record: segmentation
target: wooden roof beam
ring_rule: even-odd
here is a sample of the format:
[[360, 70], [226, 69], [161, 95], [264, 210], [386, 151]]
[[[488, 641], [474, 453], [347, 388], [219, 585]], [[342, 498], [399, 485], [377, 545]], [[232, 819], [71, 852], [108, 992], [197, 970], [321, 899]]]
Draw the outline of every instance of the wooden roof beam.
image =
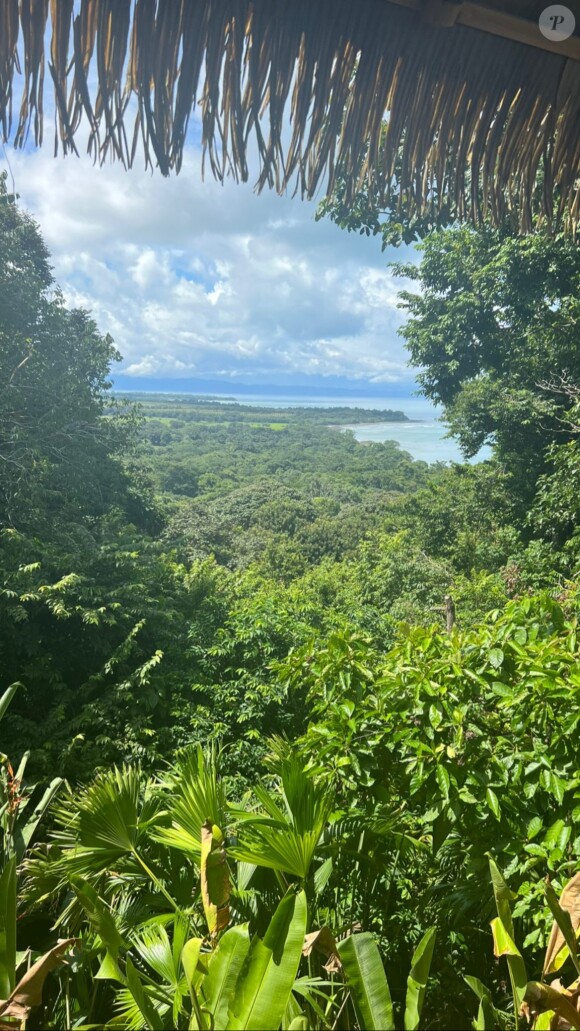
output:
[[419, 12], [435, 24], [446, 27], [461, 26], [478, 30], [483, 32], [549, 52], [564, 58], [580, 61], [580, 37], [575, 34], [563, 41], [555, 42], [543, 36], [537, 22], [502, 12], [468, 0], [458, 3], [449, 2], [449, 0], [387, 0], [387, 2]]

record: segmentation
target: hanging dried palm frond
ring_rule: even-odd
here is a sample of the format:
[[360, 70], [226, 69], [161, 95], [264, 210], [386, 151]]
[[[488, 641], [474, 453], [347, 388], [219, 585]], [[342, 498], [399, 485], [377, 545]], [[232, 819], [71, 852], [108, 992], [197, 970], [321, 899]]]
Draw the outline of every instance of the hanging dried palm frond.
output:
[[[580, 219], [580, 41], [577, 35], [562, 48], [542, 42], [534, 3], [516, 0], [509, 7], [521, 20], [492, 10], [503, 5], [488, 0], [489, 6], [452, 0], [49, 0], [0, 0], [0, 123], [4, 137], [23, 147], [32, 126], [37, 146], [42, 140], [46, 56], [54, 94], [57, 144], [66, 152], [75, 151], [81, 132], [88, 133], [88, 149], [97, 160], [116, 159], [130, 167], [141, 147], [146, 161], [166, 174], [181, 168], [192, 111], [199, 110], [199, 132], [212, 175], [247, 180], [255, 157], [257, 187], [291, 188], [311, 198], [318, 189], [331, 190], [338, 174], [352, 196], [363, 179], [379, 203], [388, 204], [394, 190], [408, 212], [420, 215], [445, 203], [458, 217], [477, 219], [488, 213], [497, 222], [513, 211], [525, 231], [537, 215], [573, 230]], [[13, 93], [21, 80], [19, 114]]]

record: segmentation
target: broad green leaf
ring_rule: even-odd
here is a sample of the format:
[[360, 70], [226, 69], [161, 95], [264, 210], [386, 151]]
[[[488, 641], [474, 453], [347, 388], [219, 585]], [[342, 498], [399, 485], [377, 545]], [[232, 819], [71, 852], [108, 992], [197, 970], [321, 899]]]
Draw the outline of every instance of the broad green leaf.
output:
[[500, 918], [512, 939], [514, 935], [513, 922], [510, 907], [510, 901], [514, 900], [517, 896], [511, 891], [493, 859], [489, 856], [489, 863], [492, 883], [497, 911]]
[[16, 692], [21, 685], [18, 681], [9, 686], [0, 697], [0, 720], [2, 719]]
[[543, 841], [544, 846], [548, 849], [558, 848], [564, 851], [570, 839], [572, 831], [571, 826], [567, 825], [564, 820], [557, 820], [549, 827], [544, 836]]
[[502, 921], [498, 916], [491, 921], [491, 926], [494, 943], [494, 953], [496, 957], [507, 956], [509, 957], [522, 956]]
[[473, 976], [465, 976], [464, 979], [466, 983], [470, 986], [480, 1001], [485, 998], [491, 1000], [491, 994], [488, 988], [481, 981], [481, 980]]
[[490, 809], [495, 817], [499, 822], [501, 813], [500, 805], [497, 797], [495, 793], [489, 786], [486, 790], [486, 798], [487, 804]]
[[543, 827], [543, 822], [540, 817], [536, 816], [531, 819], [528, 825], [527, 830], [527, 836], [529, 840], [536, 836]]
[[491, 921], [491, 926], [494, 943], [494, 952], [497, 957], [505, 956], [507, 960], [514, 1001], [515, 1013], [519, 1013], [526, 989], [527, 981], [525, 966], [522, 956], [501, 918], [498, 917]]
[[491, 648], [488, 653], [488, 658], [490, 663], [494, 669], [498, 669], [501, 667], [504, 660], [504, 651], [500, 648]]
[[126, 986], [127, 980], [125, 976], [122, 972], [116, 960], [108, 950], [98, 970], [94, 976], [96, 980], [108, 980], [117, 981], [121, 984]]
[[490, 999], [485, 997], [481, 999], [476, 1020], [474, 1024], [474, 1031], [496, 1031], [498, 1025], [497, 1024], [495, 1009]]
[[440, 710], [436, 705], [432, 704], [429, 710], [429, 720], [433, 728], [436, 729], [439, 727], [443, 719], [443, 716]]
[[[183, 950], [188, 940], [188, 936], [190, 932], [190, 920], [182, 913], [176, 913], [174, 918], [171, 922], [173, 923], [172, 949], [174, 968], [179, 971]], [[168, 926], [162, 919], [158, 923]]]
[[229, 1005], [232, 999], [239, 975], [250, 948], [250, 940], [248, 932], [248, 924], [233, 926], [222, 936], [216, 949], [209, 961], [208, 975], [203, 980], [202, 988], [206, 1008], [211, 1012], [215, 1028], [222, 1028], [227, 1025]]
[[[509, 888], [491, 855], [489, 859], [490, 870], [496, 906], [499, 917], [499, 922], [494, 933], [494, 942], [498, 933], [500, 940], [499, 944], [506, 947], [507, 951], [497, 954], [506, 954], [516, 1017], [521, 1007], [527, 983], [527, 976], [524, 961], [516, 947], [513, 940], [515, 936], [512, 916], [509, 902], [515, 897]], [[495, 920], [492, 924], [492, 932], [494, 926]]]
[[16, 927], [17, 893], [16, 880], [17, 860], [14, 854], [5, 864], [0, 877], [0, 995], [1, 999], [7, 999], [14, 988], [16, 963]]
[[181, 962], [188, 986], [191, 992], [203, 943], [203, 938], [193, 938], [188, 940], [185, 944], [181, 954]]
[[308, 1031], [309, 1027], [308, 1020], [304, 1015], [297, 1017], [289, 1024], [288, 1031]]
[[333, 860], [331, 855], [315, 870], [314, 877], [314, 889], [317, 894], [321, 893], [324, 889], [329, 880], [333, 870]]
[[554, 1010], [547, 1010], [537, 1016], [534, 1022], [534, 1031], [551, 1031], [553, 1024], [553, 1019], [556, 1015]]
[[367, 1031], [391, 1031], [395, 1028], [391, 996], [381, 957], [374, 937], [368, 932], [348, 936], [338, 944], [338, 951], [359, 1025]]
[[555, 774], [556, 773], [551, 772], [550, 777], [550, 785], [549, 789], [558, 803], [558, 805], [562, 803], [566, 789], [566, 782]]
[[477, 1017], [473, 1025], [474, 1031], [496, 1031], [498, 1024], [496, 1017], [496, 1013], [490, 993], [486, 986], [477, 978], [472, 976], [465, 976], [464, 979], [474, 992], [480, 1001]]
[[420, 1021], [436, 936], [436, 928], [430, 928], [426, 933], [419, 944], [413, 956], [411, 970], [408, 976], [407, 985], [406, 1005], [404, 1021], [405, 1031], [416, 1031], [420, 1026]]
[[296, 893], [289, 891], [279, 904], [263, 940], [256, 936], [252, 940], [246, 962], [238, 978], [229, 1013], [228, 1028], [232, 1031], [271, 1031], [280, 1025], [299, 966], [307, 921], [307, 905], [305, 891]]
[[441, 764], [436, 767], [436, 776], [440, 791], [447, 802], [449, 798], [450, 778], [448, 772]]

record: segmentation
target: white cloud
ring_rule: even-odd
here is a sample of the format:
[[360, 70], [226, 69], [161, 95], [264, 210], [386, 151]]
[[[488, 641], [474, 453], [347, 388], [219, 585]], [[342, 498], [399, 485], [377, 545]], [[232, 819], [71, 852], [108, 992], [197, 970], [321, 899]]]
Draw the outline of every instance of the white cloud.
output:
[[397, 330], [403, 319], [396, 306], [399, 284], [391, 276], [378, 241], [341, 231], [329, 221], [314, 223], [315, 204], [267, 193], [257, 197], [249, 186], [201, 181], [193, 156], [177, 178], [167, 179], [135, 169], [128, 173], [118, 166], [93, 167], [88, 159], [53, 159], [49, 148], [39, 152], [10, 155], [21, 199], [38, 220], [52, 256], [56, 277], [69, 303], [90, 308], [102, 332], [110, 332], [123, 356], [122, 371], [136, 379], [147, 376], [228, 378], [277, 383], [302, 373], [383, 382], [411, 378]]

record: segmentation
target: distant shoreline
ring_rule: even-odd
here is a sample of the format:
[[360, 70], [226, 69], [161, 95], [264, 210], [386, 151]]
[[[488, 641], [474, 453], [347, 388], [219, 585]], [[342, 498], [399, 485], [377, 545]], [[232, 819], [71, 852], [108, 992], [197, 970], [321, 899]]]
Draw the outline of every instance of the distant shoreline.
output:
[[336, 398], [319, 403], [299, 398], [294, 399], [290, 402], [276, 398], [257, 401], [247, 399], [188, 393], [170, 393], [162, 391], [127, 391], [117, 390], [112, 393], [116, 399], [148, 405], [157, 401], [163, 404], [172, 404], [182, 410], [201, 410], [215, 406], [217, 411], [222, 406], [232, 412], [241, 412], [253, 409], [264, 414], [281, 416], [285, 413], [293, 413], [310, 421], [314, 418], [320, 422], [326, 417], [332, 418], [331, 428], [351, 428], [355, 426], [372, 426], [384, 424], [403, 425], [421, 421], [409, 418], [403, 410], [391, 408], [373, 408], [361, 407], [360, 403], [350, 404], [341, 403], [342, 399]]
[[427, 424], [427, 420], [414, 419], [405, 416], [404, 420], [398, 418], [394, 419], [383, 418], [371, 421], [361, 422], [354, 422], [350, 424], [327, 424], [329, 429], [338, 429], [342, 431], [355, 428], [360, 429], [366, 427], [373, 427], [385, 423], [399, 424], [404, 422], [405, 425], [414, 424]]

